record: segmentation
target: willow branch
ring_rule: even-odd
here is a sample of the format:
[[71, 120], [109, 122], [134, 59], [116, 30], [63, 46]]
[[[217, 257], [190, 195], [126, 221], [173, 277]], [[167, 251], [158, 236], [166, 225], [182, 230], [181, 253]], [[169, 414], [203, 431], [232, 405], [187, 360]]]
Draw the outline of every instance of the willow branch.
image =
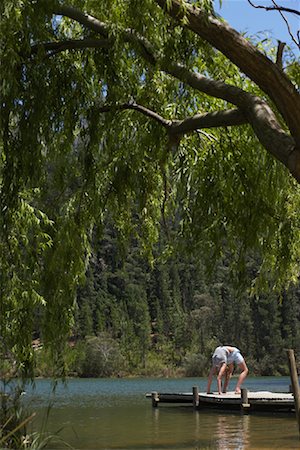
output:
[[[214, 97], [220, 98], [233, 104], [240, 108], [245, 106], [245, 102], [240, 101], [250, 95], [241, 89], [223, 82], [213, 80], [196, 73], [190, 71], [180, 64], [172, 63], [169, 58], [164, 58], [156, 52], [153, 45], [146, 39], [134, 30], [128, 29], [119, 31], [127, 43], [129, 41], [142, 50], [142, 57], [152, 64], [160, 66], [162, 70], [178, 79], [183, 81], [192, 87], [198, 90]], [[106, 23], [101, 22], [92, 16], [83, 13], [75, 8], [67, 6], [61, 6], [54, 9], [56, 14], [64, 15], [77, 21], [92, 30], [104, 35], [108, 38], [109, 34], [110, 28]], [[109, 41], [112, 42], [113, 38], [112, 36]], [[247, 96], [243, 97], [243, 92]]]
[[[264, 147], [274, 156], [285, 165], [289, 165], [289, 157], [295, 146], [295, 140], [283, 130], [270, 106], [262, 99], [242, 90], [236, 86], [228, 85], [219, 81], [209, 79], [200, 74], [193, 72], [178, 64], [171, 63], [165, 66], [165, 71], [197, 90], [214, 97], [223, 99], [237, 106], [242, 112], [247, 121], [250, 123], [257, 137]], [[276, 146], [273, 145], [276, 141]]]
[[95, 32], [100, 34], [104, 37], [108, 37], [109, 33], [109, 27], [104, 23], [99, 20], [93, 16], [89, 15], [74, 7], [66, 5], [56, 5], [52, 10], [53, 14], [67, 17], [72, 19], [81, 24], [87, 28]]
[[[133, 30], [122, 30], [120, 32], [125, 41], [129, 41], [139, 48], [142, 56], [150, 63], [157, 65], [160, 69], [199, 91], [231, 103], [239, 109], [250, 124], [261, 143], [266, 149], [294, 173], [297, 169], [291, 169], [289, 159], [295, 148], [295, 140], [283, 130], [271, 108], [264, 100], [234, 86], [218, 81], [207, 78], [200, 74], [189, 70], [180, 64], [173, 63], [169, 58], [164, 58], [156, 52], [150, 42]], [[271, 96], [275, 100], [291, 131], [300, 139], [299, 125], [300, 119], [300, 99], [299, 95], [283, 72], [270, 60], [266, 57], [238, 33], [227, 25], [212, 17], [208, 17], [199, 9], [186, 4], [187, 17], [186, 26], [223, 52], [255, 82], [261, 87], [266, 86], [265, 92], [271, 92]], [[73, 8], [61, 6], [55, 13], [65, 14], [96, 31], [97, 30], [103, 35], [109, 36], [109, 26]], [[181, 0], [170, 0], [170, 9], [166, 8], [166, 0], [155, 0], [159, 5], [165, 8], [168, 13], [177, 20], [182, 16]], [[138, 107], [132, 105], [131, 110]], [[156, 119], [163, 123], [157, 115]]]
[[42, 49], [53, 54], [61, 52], [68, 50], [82, 49], [91, 48], [110, 48], [114, 42], [108, 38], [102, 39], [98, 39], [86, 38], [88, 39], [72, 40], [65, 40], [57, 42], [47, 42], [43, 43], [35, 44], [31, 46], [31, 53], [34, 54], [38, 53], [39, 49]]
[[[250, 95], [241, 89], [223, 82], [210, 79], [199, 74], [188, 70], [182, 65], [171, 62], [169, 58], [164, 58], [156, 52], [153, 45], [146, 39], [134, 30], [125, 29], [127, 30], [120, 30], [121, 35], [125, 38], [125, 41], [129, 41], [137, 47], [142, 48], [142, 56], [152, 63], [161, 67], [162, 70], [178, 79], [183, 81], [192, 87], [214, 97], [221, 98], [239, 107], [246, 105], [241, 103], [241, 99], [244, 98], [242, 94]], [[95, 31], [108, 38], [110, 29], [109, 25], [100, 21], [92, 16], [85, 14], [73, 7], [65, 6], [60, 6], [54, 9], [55, 14], [64, 15], [77, 21], [92, 30]], [[112, 41], [113, 37], [109, 39]]]
[[[60, 15], [70, 18], [76, 21], [82, 25], [86, 28], [95, 32], [101, 35], [106, 38], [110, 37], [111, 31], [110, 26], [94, 17], [81, 11], [74, 7], [63, 5], [58, 5], [52, 9], [53, 14]], [[120, 33], [124, 40], [124, 41], [133, 43], [138, 44], [142, 52], [144, 58], [154, 65], [156, 59], [154, 50], [151, 44], [142, 36], [133, 29], [122, 29]]]
[[208, 14], [204, 11], [190, 4], [186, 0], [184, 8], [182, 6], [182, 0], [156, 0], [156, 3], [168, 14], [177, 21], [184, 21], [185, 26], [219, 50], [238, 67], [268, 95], [275, 104], [285, 120], [291, 132], [300, 144], [300, 131], [299, 127], [300, 119], [300, 96], [296, 89], [289, 79], [278, 67], [275, 63], [268, 58], [238, 32], [225, 23]]
[[[291, 82], [282, 70], [241, 35], [227, 24], [211, 16], [207, 16], [202, 10], [186, 3], [183, 13], [182, 0], [156, 0], [157, 4], [176, 20], [185, 19], [186, 26], [218, 49], [243, 71], [247, 75], [271, 98], [283, 116], [292, 133], [300, 143], [300, 132], [299, 128], [300, 118], [300, 96]], [[110, 26], [94, 17], [81, 11], [74, 7], [62, 5], [58, 5], [52, 9], [54, 14], [62, 15], [73, 19], [87, 28], [107, 38], [110, 34]], [[144, 58], [152, 65], [156, 64], [160, 57], [150, 42], [134, 30], [129, 29], [119, 31], [124, 40], [138, 46]]]
[[203, 128], [209, 128], [242, 125], [248, 123], [248, 121], [240, 110], [236, 109], [232, 109], [228, 110], [211, 112], [202, 114], [197, 114], [182, 120], [169, 120], [162, 117], [162, 116], [150, 109], [134, 102], [131, 102], [119, 105], [107, 105], [97, 108], [97, 113], [104, 113], [119, 110], [134, 110], [154, 120], [168, 130], [168, 133], [174, 135], [179, 134], [181, 135], [193, 132]]
[[248, 121], [244, 115], [241, 110], [235, 109], [229, 109], [231, 110], [217, 111], [207, 113], [194, 115], [193, 117], [187, 118], [183, 120], [174, 120], [171, 125], [170, 132], [176, 134], [184, 134], [199, 130], [199, 129], [208, 128], [222, 127], [242, 125], [248, 123]]
[[169, 129], [171, 127], [172, 121], [165, 119], [157, 113], [150, 109], [138, 104], [134, 102], [130, 102], [126, 103], [117, 105], [107, 105], [100, 107], [96, 107], [96, 112], [100, 113], [104, 113], [114, 111], [131, 110], [135, 110], [150, 118], [154, 120], [164, 127], [165, 128]]

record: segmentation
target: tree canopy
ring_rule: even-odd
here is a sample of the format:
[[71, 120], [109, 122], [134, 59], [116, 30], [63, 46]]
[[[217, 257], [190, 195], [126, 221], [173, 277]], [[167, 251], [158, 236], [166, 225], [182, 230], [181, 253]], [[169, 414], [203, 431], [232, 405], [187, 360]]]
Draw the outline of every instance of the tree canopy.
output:
[[92, 234], [95, 224], [100, 230], [108, 214], [114, 222], [122, 242], [135, 237], [151, 261], [151, 248], [158, 238], [160, 226], [165, 228], [168, 239], [166, 251], [179, 243], [209, 263], [228, 251], [237, 267], [244, 268], [248, 251], [260, 252], [261, 265], [256, 278], [279, 286], [297, 277], [299, 256], [300, 106], [299, 86], [300, 82], [299, 60], [288, 49], [274, 48], [241, 35], [214, 13], [212, 1], [154, 0], [109, 0], [102, 2], [91, 0], [4, 0], [0, 6], [1, 71], [0, 80], [0, 189], [1, 215], [0, 219], [1, 301], [0, 327], [4, 352], [12, 351], [26, 369], [32, 366], [31, 338], [37, 310], [43, 325], [43, 337], [52, 347], [54, 357], [59, 359], [64, 340], [72, 323], [75, 292], [88, 264]]

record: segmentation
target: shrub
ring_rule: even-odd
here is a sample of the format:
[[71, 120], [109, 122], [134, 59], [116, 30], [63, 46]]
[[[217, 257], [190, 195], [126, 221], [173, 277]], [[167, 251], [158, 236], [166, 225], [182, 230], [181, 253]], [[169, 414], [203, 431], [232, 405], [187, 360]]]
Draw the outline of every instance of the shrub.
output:
[[184, 359], [183, 366], [184, 367], [186, 376], [190, 377], [199, 376], [206, 376], [208, 372], [209, 364], [206, 357], [202, 354], [196, 353], [188, 353]]
[[85, 355], [82, 366], [79, 370], [79, 374], [83, 377], [108, 377], [118, 375], [124, 368], [124, 359], [120, 351], [118, 342], [113, 339], [106, 333], [101, 333], [100, 335], [86, 338], [85, 347]]

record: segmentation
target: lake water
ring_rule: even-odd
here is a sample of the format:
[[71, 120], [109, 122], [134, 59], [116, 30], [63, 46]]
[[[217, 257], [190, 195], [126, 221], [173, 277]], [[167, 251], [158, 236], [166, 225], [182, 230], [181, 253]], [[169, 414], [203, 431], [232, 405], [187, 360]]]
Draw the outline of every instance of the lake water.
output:
[[[152, 408], [150, 399], [145, 398], [145, 394], [152, 391], [177, 392], [191, 392], [193, 386], [198, 386], [201, 392], [206, 390], [206, 378], [186, 378], [182, 379], [72, 379], [65, 384], [59, 383], [53, 395], [51, 382], [47, 380], [37, 380], [35, 389], [28, 388], [24, 397], [31, 410], [38, 411], [33, 427], [37, 430], [41, 429], [45, 410], [50, 401], [53, 405], [47, 423], [47, 429], [52, 432], [62, 429], [58, 435], [76, 449], [92, 450], [117, 449], [121, 450], [198, 449], [285, 449], [300, 448], [300, 442], [297, 424], [293, 414], [262, 414], [242, 415], [242, 413], [195, 411], [189, 406], [161, 405], [157, 408]], [[273, 377], [253, 378], [249, 377], [244, 386], [251, 390], [271, 390], [277, 392], [287, 392], [290, 381], [288, 377]], [[50, 448], [64, 448], [57, 443]]]

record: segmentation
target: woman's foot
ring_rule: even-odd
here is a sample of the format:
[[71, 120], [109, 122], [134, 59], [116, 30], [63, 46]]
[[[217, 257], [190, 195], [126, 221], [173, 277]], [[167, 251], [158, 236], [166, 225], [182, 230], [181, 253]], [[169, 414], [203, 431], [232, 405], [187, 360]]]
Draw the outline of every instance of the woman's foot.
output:
[[240, 388], [236, 388], [235, 390], [235, 394], [241, 394], [241, 389]]

